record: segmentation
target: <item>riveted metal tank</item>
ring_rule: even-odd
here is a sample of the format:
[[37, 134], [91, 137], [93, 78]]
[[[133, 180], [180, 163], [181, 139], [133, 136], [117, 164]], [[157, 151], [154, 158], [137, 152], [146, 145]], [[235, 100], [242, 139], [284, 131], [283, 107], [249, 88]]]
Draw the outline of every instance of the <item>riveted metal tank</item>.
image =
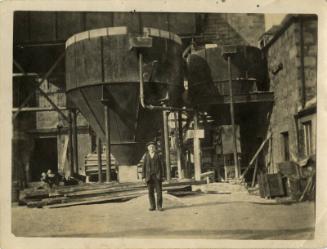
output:
[[[101, 139], [105, 142], [105, 126], [103, 98], [108, 99], [110, 121], [111, 143], [112, 153], [121, 165], [134, 165], [139, 161], [145, 149], [145, 143], [154, 138], [161, 125], [162, 116], [160, 111], [144, 109], [140, 104], [139, 95], [139, 65], [138, 54], [143, 53], [144, 94], [146, 104], [159, 105], [162, 100], [166, 100], [166, 104], [172, 106], [179, 106], [183, 80], [182, 71], [182, 50], [180, 37], [170, 32], [153, 28], [131, 29], [127, 26], [102, 28], [83, 32], [70, 37], [66, 43], [66, 89], [68, 97], [81, 112]], [[131, 48], [131, 41], [138, 36], [146, 37], [152, 40], [151, 46], [140, 50]]]
[[[192, 52], [187, 59], [187, 71], [191, 101], [194, 104], [201, 104], [202, 99], [214, 98], [223, 95], [229, 95], [229, 86], [228, 63], [226, 59], [223, 55], [223, 47], [216, 46], [192, 51]], [[259, 91], [266, 90], [265, 82], [266, 72], [266, 64], [264, 59], [262, 56], [260, 49], [250, 46], [232, 46], [235, 53], [231, 58], [232, 86], [234, 96], [248, 94], [252, 91]]]

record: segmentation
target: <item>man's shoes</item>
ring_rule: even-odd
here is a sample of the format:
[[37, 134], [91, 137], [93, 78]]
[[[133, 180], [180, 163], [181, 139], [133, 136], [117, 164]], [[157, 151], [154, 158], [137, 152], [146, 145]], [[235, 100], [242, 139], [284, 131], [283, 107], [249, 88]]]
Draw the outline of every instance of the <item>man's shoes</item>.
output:
[[154, 208], [149, 208], [149, 211], [154, 211], [156, 209]]
[[163, 211], [163, 209], [164, 208], [160, 207], [156, 210], [161, 211]]

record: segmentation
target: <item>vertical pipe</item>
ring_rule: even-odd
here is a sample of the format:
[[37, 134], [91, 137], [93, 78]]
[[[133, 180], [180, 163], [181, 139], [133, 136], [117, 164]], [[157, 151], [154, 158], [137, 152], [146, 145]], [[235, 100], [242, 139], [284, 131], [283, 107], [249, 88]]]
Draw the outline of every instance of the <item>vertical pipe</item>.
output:
[[178, 130], [180, 146], [181, 159], [182, 173], [184, 179], [185, 177], [185, 156], [183, 142], [183, 128], [182, 115], [181, 111], [178, 111], [177, 115], [178, 119]]
[[232, 81], [231, 62], [231, 57], [232, 56], [228, 55], [228, 66], [229, 84], [230, 103], [230, 113], [232, 126], [233, 140], [234, 149], [233, 156], [234, 154], [235, 173], [235, 177], [238, 178], [240, 173], [239, 170], [238, 160], [237, 151], [236, 131], [235, 129], [234, 110], [233, 94], [232, 85]]
[[176, 112], [174, 112], [175, 131], [176, 151], [177, 160], [178, 178], [180, 179], [184, 178], [183, 172], [182, 169], [181, 150], [181, 145], [179, 131], [179, 125], [178, 118], [179, 118]]
[[110, 136], [110, 127], [109, 118], [110, 120], [109, 109], [107, 102], [106, 104], [104, 104], [105, 125], [106, 145], [106, 182], [111, 182], [111, 158], [110, 153], [111, 155]]
[[100, 138], [101, 137], [97, 137], [97, 151], [98, 167], [98, 182], [101, 183], [102, 181], [102, 144]]
[[77, 114], [76, 109], [73, 109], [72, 112], [72, 139], [73, 153], [74, 171], [77, 175], [79, 171], [78, 156], [78, 140], [77, 135], [78, 137], [77, 122]]
[[194, 136], [193, 140], [194, 152], [194, 163], [195, 175], [195, 179], [196, 181], [200, 181], [201, 179], [201, 154], [200, 139], [198, 136], [197, 131], [199, 128], [198, 122], [199, 123], [198, 117], [198, 113], [196, 110], [194, 113]]
[[74, 174], [74, 164], [73, 141], [73, 134], [72, 129], [73, 131], [72, 124], [72, 114], [70, 109], [69, 111], [69, 126], [68, 130], [69, 136], [69, 148], [70, 164], [70, 174], [68, 175], [73, 176]]
[[166, 173], [167, 181], [169, 181], [171, 180], [171, 176], [170, 159], [169, 143], [168, 124], [168, 115], [167, 111], [163, 111], [163, 121], [164, 139], [165, 151], [165, 155]]

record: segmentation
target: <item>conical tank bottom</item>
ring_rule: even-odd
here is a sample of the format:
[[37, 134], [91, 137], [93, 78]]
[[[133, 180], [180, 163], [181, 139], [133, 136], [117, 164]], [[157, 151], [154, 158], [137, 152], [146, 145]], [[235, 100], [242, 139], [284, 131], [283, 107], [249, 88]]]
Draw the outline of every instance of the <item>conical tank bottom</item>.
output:
[[121, 83], [118, 85], [98, 85], [89, 86], [69, 91], [68, 95], [84, 116], [104, 143], [106, 141], [105, 120], [105, 114], [104, 103], [102, 102], [103, 90], [105, 91], [108, 99], [111, 146], [112, 153], [120, 164], [125, 165], [132, 165], [137, 164], [145, 151], [145, 144], [154, 138], [161, 124], [161, 113], [157, 111], [153, 111], [145, 109], [140, 106], [139, 99], [138, 82], [132, 83]]

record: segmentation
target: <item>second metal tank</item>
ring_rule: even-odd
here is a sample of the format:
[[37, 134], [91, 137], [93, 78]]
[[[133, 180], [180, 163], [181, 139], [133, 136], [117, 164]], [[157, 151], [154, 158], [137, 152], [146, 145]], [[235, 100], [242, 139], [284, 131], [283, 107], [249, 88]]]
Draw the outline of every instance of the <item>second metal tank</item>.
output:
[[[192, 104], [199, 105], [204, 99], [213, 98], [223, 95], [229, 95], [229, 88], [228, 84], [229, 80], [228, 69], [228, 64], [226, 58], [224, 58], [223, 53], [224, 47], [215, 46], [194, 50], [193, 50], [187, 59], [187, 76], [189, 84], [189, 90]], [[232, 46], [235, 53], [231, 58], [231, 72], [233, 95], [241, 95], [248, 94], [252, 91], [257, 91], [266, 90], [265, 80], [266, 74], [266, 64], [259, 48], [248, 46]]]

